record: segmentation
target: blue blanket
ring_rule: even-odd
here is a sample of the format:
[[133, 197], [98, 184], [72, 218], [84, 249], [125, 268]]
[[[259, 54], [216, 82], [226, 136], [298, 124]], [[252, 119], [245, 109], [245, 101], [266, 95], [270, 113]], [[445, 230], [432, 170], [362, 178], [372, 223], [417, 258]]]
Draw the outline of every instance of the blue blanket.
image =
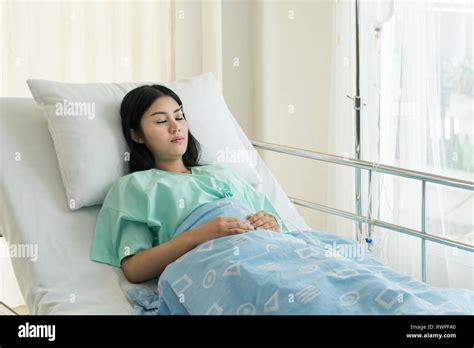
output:
[[[128, 292], [129, 298], [135, 303], [134, 314], [241, 314], [245, 315], [292, 314], [376, 314], [380, 315], [403, 314], [474, 314], [474, 292], [469, 290], [436, 288], [394, 271], [380, 263], [375, 257], [354, 241], [331, 234], [312, 230], [291, 232], [283, 234], [268, 230], [256, 230], [247, 233], [220, 238], [206, 242], [185, 254], [167, 267], [160, 277], [157, 293], [137, 288]], [[218, 216], [237, 216], [244, 220], [251, 213], [245, 205], [233, 198], [226, 198], [202, 206], [189, 215], [174, 235], [200, 225]]]

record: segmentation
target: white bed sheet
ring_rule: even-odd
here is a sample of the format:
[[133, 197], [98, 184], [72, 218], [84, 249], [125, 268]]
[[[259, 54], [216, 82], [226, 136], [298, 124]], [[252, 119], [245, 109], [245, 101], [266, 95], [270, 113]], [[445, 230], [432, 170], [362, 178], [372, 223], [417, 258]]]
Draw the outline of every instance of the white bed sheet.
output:
[[[13, 267], [21, 290], [31, 314], [131, 314], [131, 306], [123, 291], [132, 286], [125, 279], [120, 269], [90, 261], [91, 241], [99, 206], [84, 208], [74, 212], [69, 211], [65, 203], [65, 194], [52, 141], [40, 108], [29, 98], [0, 98], [0, 228], [7, 241], [13, 244], [36, 244], [38, 248], [38, 258], [35, 262], [27, 258], [12, 257]], [[270, 198], [285, 221], [295, 228], [302, 229], [310, 229], [295, 208], [288, 207], [288, 198], [259, 156], [257, 169], [264, 180], [262, 189]], [[246, 146], [252, 146], [236, 121], [233, 120]], [[153, 287], [153, 282], [141, 285]], [[18, 154], [22, 158], [17, 161]]]

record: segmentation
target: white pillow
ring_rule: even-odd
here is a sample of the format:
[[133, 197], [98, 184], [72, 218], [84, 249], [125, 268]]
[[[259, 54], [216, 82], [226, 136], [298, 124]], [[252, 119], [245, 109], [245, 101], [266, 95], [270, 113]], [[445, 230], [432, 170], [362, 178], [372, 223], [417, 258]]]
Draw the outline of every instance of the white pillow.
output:
[[[75, 210], [85, 206], [102, 204], [106, 194], [113, 183], [119, 178], [129, 173], [126, 158], [128, 148], [122, 133], [119, 110], [121, 102], [127, 92], [139, 86], [153, 83], [110, 83], [76, 84], [30, 79], [27, 81], [31, 92], [38, 105], [43, 108], [49, 130], [53, 140], [70, 210]], [[226, 104], [216, 79], [211, 72], [191, 78], [172, 82], [155, 82], [171, 89], [181, 98], [190, 130], [201, 145], [202, 153], [200, 164], [223, 163], [233, 168], [254, 187], [261, 186], [262, 180], [255, 167], [257, 158], [255, 150], [250, 151], [244, 146], [234, 125], [233, 117]]]

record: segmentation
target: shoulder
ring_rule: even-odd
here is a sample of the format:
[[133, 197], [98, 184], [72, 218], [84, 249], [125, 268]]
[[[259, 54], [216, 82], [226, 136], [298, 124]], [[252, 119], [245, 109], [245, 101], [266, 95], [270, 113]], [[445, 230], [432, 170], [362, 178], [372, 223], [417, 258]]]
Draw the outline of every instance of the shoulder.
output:
[[140, 195], [146, 192], [146, 188], [150, 186], [149, 185], [153, 178], [152, 170], [147, 170], [143, 171], [140, 171], [128, 174], [116, 180], [111, 186], [106, 196], [104, 203], [112, 201], [117, 201], [119, 197], [126, 193], [128, 197], [128, 195]]
[[149, 182], [153, 180], [153, 176], [154, 174], [152, 169], [149, 170], [139, 171], [129, 174], [126, 175], [118, 179], [118, 180], [113, 184], [118, 187], [123, 187], [132, 185], [133, 186], [144, 187], [148, 186]]

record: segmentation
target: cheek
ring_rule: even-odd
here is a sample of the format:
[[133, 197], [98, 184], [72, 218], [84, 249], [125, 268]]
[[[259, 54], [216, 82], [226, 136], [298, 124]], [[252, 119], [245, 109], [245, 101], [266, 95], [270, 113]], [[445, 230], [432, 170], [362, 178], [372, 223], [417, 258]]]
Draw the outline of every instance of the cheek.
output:
[[167, 141], [168, 137], [167, 131], [166, 131], [165, 127], [161, 127], [154, 125], [149, 125], [151, 126], [146, 126], [143, 130], [148, 143], [151, 144], [157, 144], [162, 143]]

